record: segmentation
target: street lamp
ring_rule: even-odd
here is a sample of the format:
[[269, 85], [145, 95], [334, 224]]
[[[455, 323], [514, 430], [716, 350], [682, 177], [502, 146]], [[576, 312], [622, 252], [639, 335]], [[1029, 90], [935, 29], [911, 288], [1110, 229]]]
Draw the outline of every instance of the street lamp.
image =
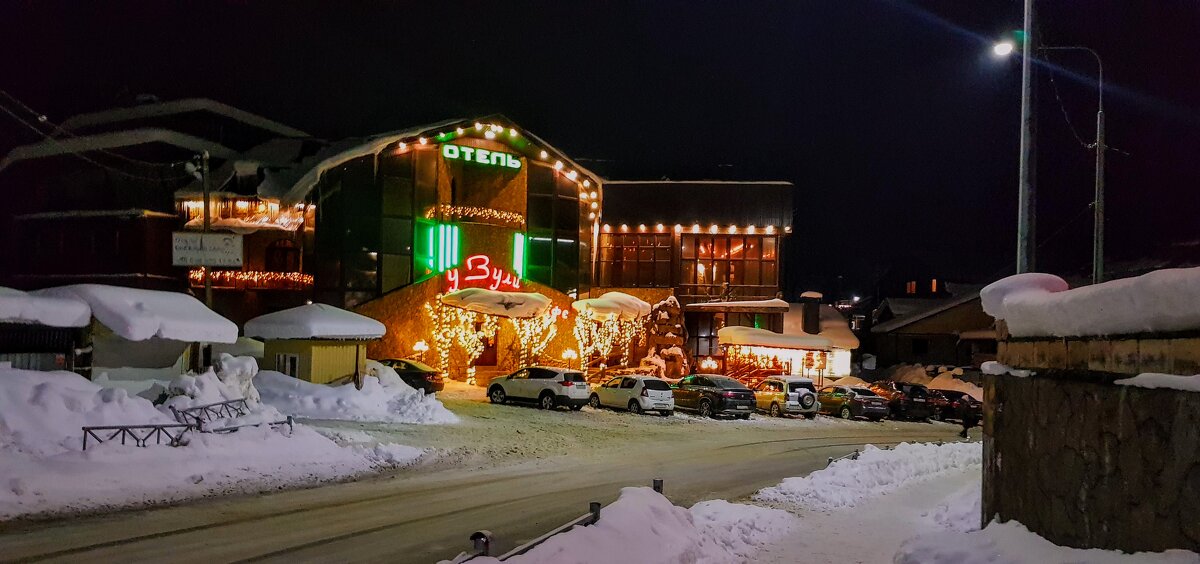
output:
[[[1105, 232], [1104, 195], [1105, 142], [1105, 123], [1103, 103], [1103, 70], [1102, 61], [1098, 53], [1091, 48], [1080, 46], [1040, 46], [1038, 50], [1047, 51], [1051, 50], [1066, 51], [1086, 51], [1096, 60], [1098, 68], [1097, 80], [1098, 100], [1095, 141], [1091, 146], [1095, 151], [1095, 169], [1093, 209], [1094, 213], [1093, 252], [1093, 265], [1092, 280], [1093, 284], [1102, 282], [1104, 277], [1104, 236]], [[996, 43], [993, 47], [993, 53], [999, 56], [1007, 56], [1015, 51], [1014, 43], [1006, 40]]]

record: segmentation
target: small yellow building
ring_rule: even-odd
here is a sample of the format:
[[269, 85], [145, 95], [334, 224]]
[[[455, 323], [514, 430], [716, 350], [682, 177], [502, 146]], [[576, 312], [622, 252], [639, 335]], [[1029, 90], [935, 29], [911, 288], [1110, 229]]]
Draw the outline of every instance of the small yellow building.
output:
[[383, 336], [387, 329], [379, 321], [326, 304], [310, 304], [253, 318], [245, 324], [245, 336], [264, 339], [263, 369], [271, 369], [312, 383], [325, 383], [365, 373], [367, 343]]

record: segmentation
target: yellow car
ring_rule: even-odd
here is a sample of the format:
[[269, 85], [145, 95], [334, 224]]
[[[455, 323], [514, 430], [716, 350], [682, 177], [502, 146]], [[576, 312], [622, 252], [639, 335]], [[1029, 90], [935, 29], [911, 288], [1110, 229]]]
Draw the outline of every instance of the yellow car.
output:
[[759, 383], [755, 390], [756, 406], [758, 410], [768, 413], [772, 416], [779, 417], [790, 414], [798, 414], [810, 419], [815, 418], [820, 408], [812, 379], [794, 376], [772, 376]]

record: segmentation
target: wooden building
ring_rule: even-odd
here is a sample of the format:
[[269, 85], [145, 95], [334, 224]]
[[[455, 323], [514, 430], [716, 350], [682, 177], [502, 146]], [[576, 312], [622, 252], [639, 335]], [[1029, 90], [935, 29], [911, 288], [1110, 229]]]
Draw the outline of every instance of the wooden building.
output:
[[309, 304], [268, 314], [252, 319], [245, 324], [245, 336], [264, 339], [263, 367], [314, 383], [326, 383], [345, 378], [352, 378], [366, 373], [367, 343], [383, 336], [387, 330], [383, 324], [373, 319], [326, 304]]

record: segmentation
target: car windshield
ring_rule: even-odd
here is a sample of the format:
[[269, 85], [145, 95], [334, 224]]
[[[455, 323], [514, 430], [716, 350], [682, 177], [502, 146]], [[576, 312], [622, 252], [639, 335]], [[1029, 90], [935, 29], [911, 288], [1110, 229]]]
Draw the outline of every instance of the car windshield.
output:
[[653, 390], [668, 391], [671, 389], [668, 383], [661, 380], [648, 378], [648, 379], [643, 380], [644, 388], [648, 390]]
[[857, 395], [866, 397], [869, 396], [876, 396], [877, 394], [868, 389], [864, 388], [851, 388], [851, 391]]
[[802, 390], [815, 391], [815, 388], [811, 382], [791, 382], [788, 388], [790, 392], [796, 392]]
[[576, 372], [564, 372], [563, 375], [563, 381], [572, 382], [585, 382], [585, 379], [582, 373]]
[[437, 370], [425, 364], [414, 360], [407, 359], [400, 361], [397, 367], [402, 367], [410, 369], [417, 370], [424, 372], [436, 372]]
[[746, 389], [746, 386], [741, 382], [732, 378], [726, 377], [712, 377], [711, 380], [714, 384], [717, 387], [725, 389]]

